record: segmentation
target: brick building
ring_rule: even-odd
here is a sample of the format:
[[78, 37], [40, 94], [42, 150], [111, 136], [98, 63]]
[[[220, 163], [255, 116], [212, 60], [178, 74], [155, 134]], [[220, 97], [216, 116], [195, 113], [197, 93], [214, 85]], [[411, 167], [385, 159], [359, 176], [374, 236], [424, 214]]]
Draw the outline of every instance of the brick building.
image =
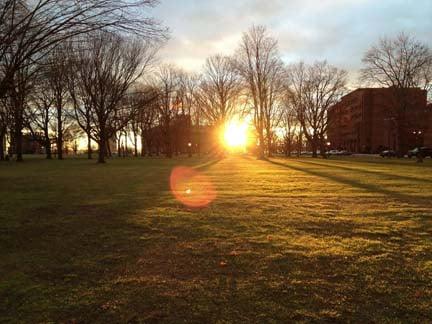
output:
[[377, 153], [385, 149], [390, 149], [403, 152], [417, 146], [432, 146], [432, 105], [427, 106], [427, 92], [418, 88], [405, 89], [406, 107], [403, 114], [393, 88], [360, 88], [341, 98], [339, 102], [328, 110], [328, 139], [333, 149], [345, 149], [357, 153]]

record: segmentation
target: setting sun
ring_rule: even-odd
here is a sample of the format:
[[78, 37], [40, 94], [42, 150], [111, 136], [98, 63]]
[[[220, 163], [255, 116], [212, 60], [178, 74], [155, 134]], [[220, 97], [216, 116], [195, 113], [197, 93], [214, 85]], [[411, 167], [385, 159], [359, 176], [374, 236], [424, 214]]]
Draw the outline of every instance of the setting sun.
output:
[[245, 122], [235, 121], [230, 121], [226, 126], [224, 130], [224, 134], [223, 139], [226, 147], [234, 149], [245, 148], [247, 144], [248, 138], [248, 126]]

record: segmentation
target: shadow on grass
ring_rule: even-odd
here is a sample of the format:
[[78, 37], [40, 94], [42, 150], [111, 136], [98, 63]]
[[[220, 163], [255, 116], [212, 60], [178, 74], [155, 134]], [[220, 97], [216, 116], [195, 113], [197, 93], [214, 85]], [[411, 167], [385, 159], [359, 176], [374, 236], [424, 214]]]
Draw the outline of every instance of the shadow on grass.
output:
[[[1, 206], [0, 219], [16, 219], [8, 225], [5, 221], [0, 228], [0, 254], [2, 258], [0, 292], [0, 321], [109, 322], [129, 322], [135, 315], [142, 319], [159, 320], [168, 314], [162, 313], [163, 305], [168, 304], [175, 309], [182, 308], [181, 303], [175, 296], [164, 295], [163, 281], [172, 281], [175, 276], [197, 268], [187, 260], [178, 260], [178, 256], [173, 249], [173, 244], [178, 240], [192, 240], [204, 237], [208, 233], [182, 221], [191, 212], [175, 201], [169, 190], [169, 175], [172, 168], [181, 163], [205, 171], [221, 160], [198, 159], [173, 161], [131, 160], [126, 161], [118, 160], [99, 166], [85, 160], [73, 160], [61, 163], [35, 159], [21, 167], [14, 167], [13, 173], [5, 174], [5, 179], [13, 180], [8, 189], [0, 189], [0, 198], [4, 191], [14, 202]], [[148, 269], [143, 273], [138, 269], [146, 265]], [[203, 282], [208, 274], [202, 271]]]
[[313, 161], [296, 160], [296, 162], [311, 165], [322, 166], [327, 168], [331, 168], [344, 170], [367, 174], [376, 175], [384, 177], [391, 177], [397, 179], [411, 181], [428, 183], [431, 184], [432, 182], [430, 179], [425, 179], [413, 177], [399, 175], [394, 173], [389, 174], [391, 173], [362, 169], [354, 168], [338, 165], [330, 163], [321, 163], [318, 161]]
[[362, 183], [353, 179], [349, 179], [332, 174], [327, 173], [314, 170], [306, 167], [304, 168], [298, 167], [291, 164], [284, 163], [269, 159], [266, 162], [282, 167], [288, 168], [297, 171], [320, 177], [326, 179], [370, 192], [382, 194], [405, 203], [417, 205], [421, 207], [430, 207], [430, 196], [413, 196], [406, 194], [389, 190], [377, 185], [372, 184], [368, 183]]
[[[356, 163], [369, 164], [385, 165], [389, 166], [394, 165], [411, 167], [414, 166], [421, 168], [432, 168], [431, 159], [428, 158], [424, 160], [424, 163], [416, 163], [414, 157], [413, 159], [401, 158], [368, 158], [360, 157], [355, 160]], [[333, 161], [345, 162], [350, 163], [352, 158], [351, 156], [346, 158], [338, 158]]]
[[210, 160], [206, 162], [195, 167], [194, 168], [194, 169], [204, 171], [202, 170], [206, 170], [215, 165], [223, 160], [224, 159], [218, 159], [214, 160]]
[[[263, 214], [253, 219], [236, 209], [191, 212], [179, 206], [170, 195], [168, 181], [173, 162], [163, 161], [156, 165], [145, 164], [128, 161], [74, 173], [56, 172], [49, 181], [41, 170], [30, 169], [19, 176], [23, 183], [12, 188], [17, 196], [17, 206], [7, 210], [4, 217], [18, 217], [19, 226], [6, 229], [5, 245], [1, 245], [0, 322], [101, 322], [238, 322], [248, 320], [254, 322], [324, 321], [335, 322], [354, 320], [372, 322], [379, 316], [383, 319], [416, 319], [425, 321], [431, 315], [426, 295], [414, 300], [410, 294], [425, 282], [418, 279], [416, 273], [401, 261], [388, 257], [377, 263], [373, 261], [359, 262], [356, 258], [331, 254], [314, 256], [302, 251], [289, 240], [282, 246], [261, 238], [272, 232], [260, 226]], [[205, 169], [216, 165], [217, 161], [206, 161], [197, 168]], [[36, 191], [44, 188], [50, 196], [39, 195]], [[21, 193], [25, 185], [29, 186], [27, 196]], [[305, 240], [302, 247], [306, 252], [309, 248]], [[217, 168], [230, 168], [229, 164], [223, 164]], [[232, 179], [228, 177], [222, 181], [231, 183]], [[28, 206], [18, 204], [21, 198]], [[269, 221], [278, 221], [269, 214]], [[29, 182], [27, 176], [36, 174]], [[82, 184], [81, 188], [75, 188], [76, 183]], [[314, 233], [320, 229], [308, 228]]]

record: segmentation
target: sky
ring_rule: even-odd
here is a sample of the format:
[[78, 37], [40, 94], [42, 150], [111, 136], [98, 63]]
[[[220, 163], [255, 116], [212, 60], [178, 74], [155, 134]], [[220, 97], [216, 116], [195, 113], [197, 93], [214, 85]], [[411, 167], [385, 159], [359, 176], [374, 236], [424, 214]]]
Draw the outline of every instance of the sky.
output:
[[286, 63], [302, 61], [309, 62], [326, 59], [330, 63], [350, 72], [352, 82], [356, 81], [356, 74], [361, 67], [361, 58], [366, 50], [384, 36], [393, 36], [403, 31], [432, 46], [432, 0], [217, 0], [160, 0], [160, 4], [152, 11], [153, 16], [163, 22], [170, 30], [170, 39], [160, 53], [160, 59], [164, 62], [176, 64], [186, 70], [198, 72], [203, 65], [207, 57], [216, 54], [232, 54], [238, 46], [242, 33], [246, 31], [253, 25], [266, 25], [272, 36], [278, 39], [281, 56]]

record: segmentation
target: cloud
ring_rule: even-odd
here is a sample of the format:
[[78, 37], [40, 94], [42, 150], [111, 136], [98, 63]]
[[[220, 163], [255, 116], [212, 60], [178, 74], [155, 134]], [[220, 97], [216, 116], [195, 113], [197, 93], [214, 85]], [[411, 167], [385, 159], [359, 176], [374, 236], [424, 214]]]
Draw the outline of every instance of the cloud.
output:
[[172, 39], [161, 52], [161, 59], [174, 62], [190, 70], [198, 70], [208, 56], [218, 53], [231, 55], [237, 47], [242, 33], [247, 30], [254, 24], [266, 25], [278, 40], [282, 57], [288, 62], [303, 60], [310, 61], [326, 59], [331, 63], [353, 72], [361, 68], [361, 58], [365, 50], [382, 36], [395, 34], [403, 30], [413, 34], [419, 39], [431, 45], [432, 15], [432, 0], [418, 0], [414, 3], [406, 0], [382, 0], [378, 1], [366, 0], [233, 0], [210, 1], [192, 0], [163, 0], [155, 12], [155, 16], [163, 20], [172, 30]]

